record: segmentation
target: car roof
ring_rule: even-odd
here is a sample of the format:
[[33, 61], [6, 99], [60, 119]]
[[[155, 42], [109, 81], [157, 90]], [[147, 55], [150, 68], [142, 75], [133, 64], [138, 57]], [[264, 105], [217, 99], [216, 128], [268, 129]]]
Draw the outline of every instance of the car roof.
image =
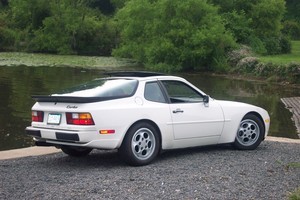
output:
[[154, 72], [144, 71], [114, 71], [112, 72], [105, 72], [104, 75], [107, 75], [115, 77], [143, 77], [160, 76], [166, 76], [166, 74]]
[[106, 72], [102, 74], [107, 75], [111, 77], [112, 78], [130, 78], [135, 79], [141, 81], [141, 80], [162, 79], [180, 80], [184, 80], [183, 78], [162, 73], [146, 71], [114, 71], [110, 72]]

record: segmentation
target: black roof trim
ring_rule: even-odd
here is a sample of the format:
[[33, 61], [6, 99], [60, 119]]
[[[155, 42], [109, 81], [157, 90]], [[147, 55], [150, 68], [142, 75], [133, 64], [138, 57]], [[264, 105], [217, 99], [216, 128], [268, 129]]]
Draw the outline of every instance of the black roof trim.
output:
[[166, 74], [154, 72], [144, 71], [115, 71], [111, 72], [105, 72], [104, 75], [114, 76], [119, 77], [143, 77], [158, 76], [162, 76], [166, 75]]

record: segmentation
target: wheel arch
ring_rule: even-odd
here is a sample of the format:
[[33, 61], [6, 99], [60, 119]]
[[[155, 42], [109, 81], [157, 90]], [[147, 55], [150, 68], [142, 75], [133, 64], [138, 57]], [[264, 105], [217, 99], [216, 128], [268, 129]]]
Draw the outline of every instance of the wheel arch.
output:
[[121, 146], [129, 130], [135, 125], [139, 123], [147, 123], [153, 126], [156, 130], [158, 134], [160, 143], [159, 149], [159, 153], [162, 149], [162, 138], [160, 129], [157, 124], [153, 121], [148, 119], [141, 119], [137, 121], [132, 124], [126, 131], [122, 139], [122, 141], [120, 145]]

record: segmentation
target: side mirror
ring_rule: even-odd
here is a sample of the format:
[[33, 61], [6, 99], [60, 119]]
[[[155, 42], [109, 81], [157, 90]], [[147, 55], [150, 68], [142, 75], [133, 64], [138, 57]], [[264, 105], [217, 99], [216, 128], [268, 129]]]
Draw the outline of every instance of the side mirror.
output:
[[205, 104], [209, 103], [209, 97], [210, 96], [206, 95], [204, 96], [203, 97], [203, 101]]

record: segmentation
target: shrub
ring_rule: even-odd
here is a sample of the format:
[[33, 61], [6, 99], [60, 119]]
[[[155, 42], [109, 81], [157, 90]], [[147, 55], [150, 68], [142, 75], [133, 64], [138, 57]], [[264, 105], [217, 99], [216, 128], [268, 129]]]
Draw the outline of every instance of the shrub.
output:
[[250, 47], [245, 45], [241, 45], [239, 48], [231, 51], [227, 54], [228, 60], [229, 63], [227, 63], [231, 66], [236, 66], [240, 60], [246, 57], [249, 57], [253, 55], [252, 51]]
[[288, 36], [293, 40], [299, 40], [300, 38], [300, 23], [292, 20], [287, 20], [283, 22], [283, 27], [282, 31], [284, 35]]
[[253, 72], [251, 73], [255, 72], [255, 68], [256, 66], [259, 62], [258, 58], [254, 57], [246, 57], [242, 59], [238, 62], [237, 66], [239, 70], [239, 71], [246, 72], [246, 73]]
[[280, 42], [278, 38], [274, 37], [270, 37], [268, 38], [264, 38], [263, 41], [265, 47], [267, 51], [268, 56], [269, 55], [273, 55], [278, 54], [281, 52]]
[[11, 30], [12, 29], [4, 28], [0, 27], [0, 51], [9, 51], [13, 50], [14, 45], [16, 38], [16, 36], [15, 31]]
[[253, 35], [251, 35], [248, 39], [247, 43], [255, 53], [263, 55], [267, 54], [267, 50], [265, 46], [265, 45], [262, 40], [257, 37]]
[[265, 47], [267, 51], [267, 54], [272, 55], [280, 54], [285, 53], [290, 53], [291, 51], [291, 43], [288, 37], [284, 36], [279, 36], [281, 37], [274, 37], [264, 38], [263, 41]]
[[113, 47], [113, 43], [115, 35], [115, 30], [113, 24], [109, 22], [107, 18], [101, 15], [97, 16], [93, 15], [93, 10], [83, 7], [66, 4], [61, 4], [53, 2], [51, 5], [53, 11], [51, 16], [44, 19], [42, 28], [41, 28], [34, 32], [34, 37], [30, 44], [30, 51], [49, 52], [61, 54], [70, 54], [93, 55], [110, 55]]
[[256, 66], [255, 70], [255, 74], [258, 76], [265, 77], [276, 75], [274, 72], [276, 71], [276, 66], [272, 63], [258, 63]]
[[286, 69], [286, 78], [287, 76], [290, 82], [299, 84], [300, 82], [300, 63], [296, 63], [292, 62], [293, 63], [288, 64], [285, 69]]
[[280, 42], [279, 40], [281, 50], [280, 53], [283, 54], [290, 53], [291, 51], [291, 43], [290, 39], [286, 36], [282, 36], [280, 39]]

